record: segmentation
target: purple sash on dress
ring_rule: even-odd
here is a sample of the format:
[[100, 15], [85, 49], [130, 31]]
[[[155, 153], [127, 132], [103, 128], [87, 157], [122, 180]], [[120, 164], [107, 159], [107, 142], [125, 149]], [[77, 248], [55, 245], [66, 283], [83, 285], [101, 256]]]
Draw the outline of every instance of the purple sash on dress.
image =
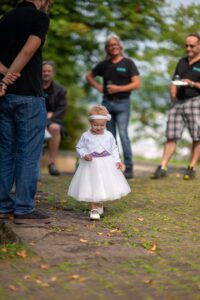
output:
[[93, 152], [89, 155], [92, 155], [92, 157], [104, 157], [112, 155], [107, 151], [105, 150], [99, 153], [97, 152]]

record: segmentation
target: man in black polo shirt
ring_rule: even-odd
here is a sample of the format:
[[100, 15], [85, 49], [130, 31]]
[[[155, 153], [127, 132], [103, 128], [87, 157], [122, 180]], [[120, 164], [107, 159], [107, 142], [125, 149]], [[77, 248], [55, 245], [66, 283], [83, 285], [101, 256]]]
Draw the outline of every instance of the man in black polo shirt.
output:
[[155, 171], [151, 178], [156, 179], [162, 178], [167, 176], [167, 169], [168, 163], [175, 151], [176, 147], [176, 142], [181, 138], [184, 127], [187, 127], [193, 140], [191, 159], [189, 165], [184, 174], [183, 179], [187, 180], [195, 178], [195, 166], [199, 158], [200, 152], [200, 36], [197, 34], [190, 34], [185, 41], [185, 47], [187, 56], [180, 59], [176, 67], [173, 79], [178, 78], [181, 80], [174, 80], [171, 85], [170, 92], [172, 102], [172, 106], [169, 112], [166, 134], [167, 138], [167, 141], [165, 145], [161, 164]]
[[[133, 60], [124, 56], [123, 49], [123, 45], [119, 37], [115, 35], [109, 35], [106, 41], [105, 48], [107, 54], [106, 59], [102, 61], [89, 72], [86, 77], [90, 85], [97, 89], [101, 93], [103, 93], [103, 100], [102, 104], [107, 108], [112, 117], [111, 121], [106, 124], [116, 139], [116, 130], [118, 129], [119, 134], [122, 145], [124, 157], [124, 161], [126, 168], [124, 173], [127, 179], [133, 178], [133, 163], [131, 145], [128, 133], [128, 127], [130, 112], [130, 97], [131, 91], [138, 89], [140, 86], [140, 79], [138, 70]], [[103, 85], [100, 84], [93, 78], [100, 75], [103, 79]]]
[[[36, 191], [37, 183], [38, 163], [42, 147], [47, 115], [46, 114], [45, 100], [42, 96], [42, 60], [41, 53], [43, 44], [48, 30], [49, 20], [47, 13], [50, 2], [50, 0], [34, 0], [30, 1], [20, 1], [16, 8], [6, 13], [0, 21], [0, 38], [1, 42], [0, 53], [0, 61], [5, 71], [2, 77], [0, 93], [1, 97], [0, 102], [0, 218], [7, 218], [14, 213], [14, 221], [19, 224], [30, 223], [32, 224], [34, 221], [49, 222], [47, 216], [35, 211], [34, 198]], [[18, 74], [22, 74], [12, 85], [8, 74]], [[16, 186], [16, 191], [15, 198], [11, 197], [10, 192], [14, 182]]]

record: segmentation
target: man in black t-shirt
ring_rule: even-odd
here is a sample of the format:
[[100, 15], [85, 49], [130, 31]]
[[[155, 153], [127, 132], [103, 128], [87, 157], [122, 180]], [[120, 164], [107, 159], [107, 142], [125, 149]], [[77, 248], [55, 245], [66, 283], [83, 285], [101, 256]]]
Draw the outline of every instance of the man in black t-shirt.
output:
[[[184, 127], [187, 127], [193, 140], [191, 160], [189, 165], [185, 172], [183, 179], [187, 180], [195, 178], [195, 167], [200, 155], [200, 36], [197, 34], [190, 34], [185, 41], [185, 45], [187, 56], [179, 60], [178, 64], [177, 64], [170, 89], [171, 98], [172, 102], [172, 106], [169, 112], [166, 134], [167, 138], [167, 141], [164, 148], [163, 156], [161, 161], [161, 165], [157, 168], [152, 176], [152, 179], [159, 179], [167, 176], [167, 169], [168, 163], [176, 149], [176, 142], [181, 138]], [[180, 80], [175, 80], [177, 78]]]
[[53, 80], [55, 73], [55, 66], [53, 62], [49, 61], [44, 61], [42, 71], [42, 83], [44, 94], [46, 100], [47, 118], [47, 128], [51, 135], [51, 137], [48, 142], [49, 158], [48, 170], [50, 175], [56, 176], [61, 175], [56, 166], [55, 162], [60, 143], [62, 136], [64, 132], [64, 128], [62, 125], [62, 118], [66, 110], [67, 106], [66, 90], [65, 87], [58, 83]]
[[[20, 224], [26, 224], [40, 221], [47, 224], [49, 221], [47, 216], [36, 211], [35, 210], [34, 198], [37, 186], [38, 166], [44, 136], [44, 132], [46, 125], [46, 113], [45, 100], [42, 96], [42, 59], [41, 54], [42, 48], [49, 25], [49, 20], [47, 13], [51, 0], [30, 0], [28, 1], [20, 1], [16, 8], [6, 13], [0, 20], [0, 41], [1, 39], [0, 54], [1, 70], [3, 70], [2, 78], [0, 88], [0, 192], [0, 218], [8, 218], [14, 214], [14, 222]], [[16, 190], [15, 198], [11, 197], [10, 192], [15, 182]], [[20, 72], [20, 78], [17, 77]]]
[[[103, 94], [103, 100], [102, 104], [107, 108], [112, 117], [111, 121], [107, 123], [108, 130], [112, 132], [116, 139], [116, 129], [118, 129], [119, 134], [122, 145], [124, 157], [124, 161], [126, 168], [124, 173], [127, 179], [133, 178], [133, 165], [131, 145], [128, 133], [128, 125], [130, 113], [130, 97], [131, 91], [138, 89], [140, 86], [140, 80], [139, 73], [135, 64], [130, 58], [124, 57], [123, 48], [123, 44], [117, 35], [110, 35], [106, 41], [105, 49], [107, 54], [106, 59], [102, 61], [94, 67], [92, 71], [88, 72], [86, 77], [90, 85], [95, 88], [101, 93]], [[103, 77], [103, 85], [99, 84], [94, 78], [97, 76]]]

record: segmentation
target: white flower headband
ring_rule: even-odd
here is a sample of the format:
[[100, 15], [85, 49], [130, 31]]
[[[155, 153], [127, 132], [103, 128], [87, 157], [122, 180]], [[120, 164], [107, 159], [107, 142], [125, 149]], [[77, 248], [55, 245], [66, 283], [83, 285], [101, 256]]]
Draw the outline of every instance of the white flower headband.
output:
[[90, 115], [88, 118], [88, 120], [93, 120], [104, 119], [108, 121], [112, 120], [111, 119], [111, 115], [109, 114], [105, 115]]

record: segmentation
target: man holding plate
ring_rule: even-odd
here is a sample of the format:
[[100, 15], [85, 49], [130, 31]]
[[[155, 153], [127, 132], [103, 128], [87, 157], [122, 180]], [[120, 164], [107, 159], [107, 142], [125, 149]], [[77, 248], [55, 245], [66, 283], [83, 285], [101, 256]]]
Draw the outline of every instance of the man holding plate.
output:
[[165, 144], [161, 163], [157, 168], [151, 178], [154, 179], [159, 179], [167, 176], [167, 171], [168, 163], [170, 160], [176, 149], [176, 143], [181, 138], [184, 128], [187, 127], [190, 133], [193, 142], [191, 159], [183, 177], [186, 180], [195, 178], [195, 167], [200, 155], [200, 35], [196, 34], [191, 34], [186, 37], [185, 43], [186, 55], [187, 56], [180, 59], [176, 67], [170, 89], [170, 93], [172, 104], [169, 112], [166, 133], [167, 140]]

